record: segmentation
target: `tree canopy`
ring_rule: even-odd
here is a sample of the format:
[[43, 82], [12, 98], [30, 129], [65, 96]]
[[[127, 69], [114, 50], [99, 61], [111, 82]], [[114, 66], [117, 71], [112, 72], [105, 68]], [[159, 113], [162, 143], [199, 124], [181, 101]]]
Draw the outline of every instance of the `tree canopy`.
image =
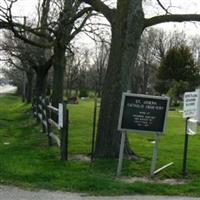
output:
[[199, 66], [195, 63], [195, 60], [189, 47], [183, 44], [180, 46], [176, 46], [172, 48], [169, 49], [166, 54], [161, 60], [161, 62], [160, 66], [158, 70], [158, 80], [159, 80], [156, 86], [157, 91], [162, 94], [167, 94], [170, 90], [176, 96], [178, 96], [182, 94], [187, 90], [193, 90], [200, 82], [200, 70]]

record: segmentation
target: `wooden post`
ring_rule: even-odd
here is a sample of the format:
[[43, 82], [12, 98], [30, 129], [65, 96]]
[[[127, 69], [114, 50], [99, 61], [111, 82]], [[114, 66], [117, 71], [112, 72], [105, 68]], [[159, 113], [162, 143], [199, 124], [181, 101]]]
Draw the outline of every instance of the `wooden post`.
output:
[[35, 97], [33, 97], [32, 100], [32, 106], [33, 116], [35, 112]]
[[51, 124], [49, 122], [50, 116], [50, 112], [48, 108], [49, 103], [49, 99], [47, 97], [45, 100], [45, 105], [46, 115], [46, 119], [47, 129], [48, 143], [50, 147], [51, 145], [52, 147], [53, 143], [52, 139], [50, 135], [51, 131]]
[[42, 117], [41, 121], [42, 125], [42, 129], [43, 133], [46, 133], [46, 126], [44, 125], [44, 121], [46, 121], [45, 110], [45, 101], [44, 97], [42, 97], [41, 102], [41, 108], [42, 106], [41, 111]]
[[37, 97], [36, 96], [35, 105], [35, 109], [36, 115], [35, 115], [38, 123], [38, 108], [39, 110], [38, 106], [39, 102], [39, 98]]
[[95, 97], [94, 103], [94, 107], [93, 122], [93, 127], [92, 136], [92, 140], [91, 155], [91, 160], [93, 163], [94, 159], [94, 150], [95, 142], [96, 128], [96, 120], [97, 106], [97, 98]]
[[40, 120], [39, 116], [41, 113], [40, 105], [41, 103], [41, 98], [43, 97], [39, 96], [37, 100], [37, 121], [39, 124]]
[[68, 121], [69, 116], [68, 111], [66, 104], [66, 101], [64, 101], [63, 104], [63, 127], [61, 129], [61, 160], [68, 160], [68, 123], [69, 119]]

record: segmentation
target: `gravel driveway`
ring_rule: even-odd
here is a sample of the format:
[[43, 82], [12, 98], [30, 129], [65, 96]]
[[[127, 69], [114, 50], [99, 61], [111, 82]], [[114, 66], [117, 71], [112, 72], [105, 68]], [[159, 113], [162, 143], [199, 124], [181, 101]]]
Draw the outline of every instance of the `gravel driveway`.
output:
[[38, 190], [30, 191], [11, 186], [6, 186], [0, 185], [0, 200], [200, 200], [200, 198], [178, 197], [158, 196], [143, 196], [139, 195], [133, 196], [105, 197], [96, 197], [83, 195], [75, 193], [71, 193], [58, 191]]

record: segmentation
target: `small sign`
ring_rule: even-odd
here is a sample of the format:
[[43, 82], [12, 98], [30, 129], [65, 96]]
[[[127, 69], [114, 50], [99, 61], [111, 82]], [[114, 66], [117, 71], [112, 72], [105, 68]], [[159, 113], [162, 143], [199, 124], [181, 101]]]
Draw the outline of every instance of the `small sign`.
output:
[[58, 123], [60, 128], [64, 127], [63, 126], [63, 104], [61, 103], [59, 103], [59, 107], [58, 118]]
[[195, 117], [197, 114], [197, 108], [198, 98], [198, 94], [195, 90], [194, 92], [188, 92], [184, 93], [184, 100], [183, 113], [183, 117], [186, 118], [191, 117]]
[[166, 116], [168, 111], [169, 103], [169, 98], [167, 97], [154, 96], [146, 95], [142, 95], [127, 93], [123, 93], [122, 97], [120, 113], [118, 128], [121, 131], [136, 130], [134, 131], [152, 132], [163, 133], [165, 128], [166, 120]]
[[195, 119], [190, 118], [189, 120], [188, 118], [187, 125], [187, 134], [190, 135], [195, 135], [197, 132], [197, 120]]

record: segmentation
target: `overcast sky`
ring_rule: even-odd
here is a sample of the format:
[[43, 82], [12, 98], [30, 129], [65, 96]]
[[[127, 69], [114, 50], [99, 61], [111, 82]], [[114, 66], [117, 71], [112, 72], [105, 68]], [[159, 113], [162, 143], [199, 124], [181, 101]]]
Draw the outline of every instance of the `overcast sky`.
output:
[[[160, 0], [167, 9], [169, 6], [169, 11], [173, 13], [180, 13], [178, 14], [184, 13], [188, 13], [186, 14], [193, 13], [200, 13], [200, 1], [198, 0]], [[36, 9], [35, 10], [38, 0], [17, 0], [19, 1], [15, 4], [14, 15], [23, 15], [27, 16], [31, 18], [34, 14]], [[158, 26], [156, 27], [161, 27], [167, 30], [172, 30], [176, 29], [180, 30], [184, 29], [187, 33], [191, 34], [195, 34], [199, 32], [200, 27], [200, 23], [171, 23], [166, 23]], [[146, 2], [144, 7], [146, 16], [151, 16], [159, 14], [165, 14], [163, 10], [161, 9], [160, 8], [156, 2], [156, 0], [148, 0], [144, 1]], [[115, 5], [116, 0], [106, 0], [106, 3]]]
[[[200, 0], [160, 0], [166, 8], [169, 8], [169, 12], [178, 14], [185, 13], [187, 14], [192, 13], [199, 13], [200, 15]], [[35, 17], [36, 15], [36, 7], [38, 0], [19, 0], [14, 4], [13, 15], [17, 16], [21, 15], [22, 16], [26, 16], [30, 19], [32, 19], [34, 15]], [[186, 34], [192, 35], [197, 34], [199, 34], [200, 27], [200, 23], [194, 23], [189, 22], [185, 23], [163, 23], [165, 24], [154, 26], [160, 28], [161, 28], [167, 31], [169, 31], [180, 30], [178, 31], [184, 30]], [[147, 17], [149, 17], [154, 16], [158, 14], [165, 14], [165, 12], [161, 9], [160, 8], [156, 0], [145, 0], [144, 9], [146, 18]], [[105, 0], [107, 4], [114, 6], [116, 6], [116, 0]], [[0, 1], [0, 5], [1, 5], [3, 1], [1, 0]], [[83, 39], [86, 40], [88, 39]]]
[[[200, 0], [160, 0], [166, 8], [169, 8], [169, 12], [176, 14], [186, 13], [187, 14], [200, 14]], [[36, 14], [36, 7], [38, 0], [18, 0], [18, 2], [14, 4], [13, 15], [16, 16], [27, 16], [29, 19], [33, 19]], [[189, 23], [167, 23], [160, 25], [155, 26], [163, 29], [167, 31], [172, 31], [177, 30], [179, 31], [184, 30], [185, 33], [189, 35], [199, 34], [200, 30], [200, 23], [193, 23], [187, 22]], [[144, 10], [146, 18], [147, 17], [149, 17], [154, 16], [158, 14], [165, 14], [165, 13], [158, 5], [156, 0], [145, 0]], [[79, 39], [78, 41], [83, 44], [79, 45], [80, 46], [85, 47], [83, 46], [88, 47], [88, 43], [92, 44], [91, 40], [88, 39], [84, 37], [85, 38], [81, 40]], [[109, 5], [116, 6], [116, 0], [105, 0]], [[0, 5], [2, 5], [3, 1], [1, 0], [0, 1]]]
[[[160, 0], [166, 8], [169, 8], [169, 12], [178, 14], [185, 13], [187, 14], [192, 13], [200, 13], [200, 0]], [[33, 19], [36, 15], [36, 5], [37, 7], [38, 0], [19, 0], [14, 4], [13, 15], [16, 16], [27, 16], [29, 19]], [[174, 31], [176, 30], [180, 31], [184, 30], [185, 34], [192, 35], [199, 34], [200, 27], [200, 23], [194, 23], [188, 22], [186, 23], [165, 23], [160, 25], [154, 26], [156, 27], [164, 29], [166, 31]], [[157, 3], [157, 0], [145, 0], [144, 8], [145, 16], [148, 17], [154, 16], [160, 14], [165, 14], [164, 9], [163, 11]], [[83, 37], [83, 34], [82, 36], [78, 36], [76, 39], [81, 47], [86, 48], [90, 47], [93, 48], [94, 43], [87, 37]], [[103, 0], [110, 6], [115, 7], [116, 5], [116, 0]], [[4, 1], [0, 0], [0, 5], [3, 3], [3, 2]], [[21, 22], [23, 23], [23, 18], [20, 18]], [[89, 43], [90, 45], [87, 44]]]

